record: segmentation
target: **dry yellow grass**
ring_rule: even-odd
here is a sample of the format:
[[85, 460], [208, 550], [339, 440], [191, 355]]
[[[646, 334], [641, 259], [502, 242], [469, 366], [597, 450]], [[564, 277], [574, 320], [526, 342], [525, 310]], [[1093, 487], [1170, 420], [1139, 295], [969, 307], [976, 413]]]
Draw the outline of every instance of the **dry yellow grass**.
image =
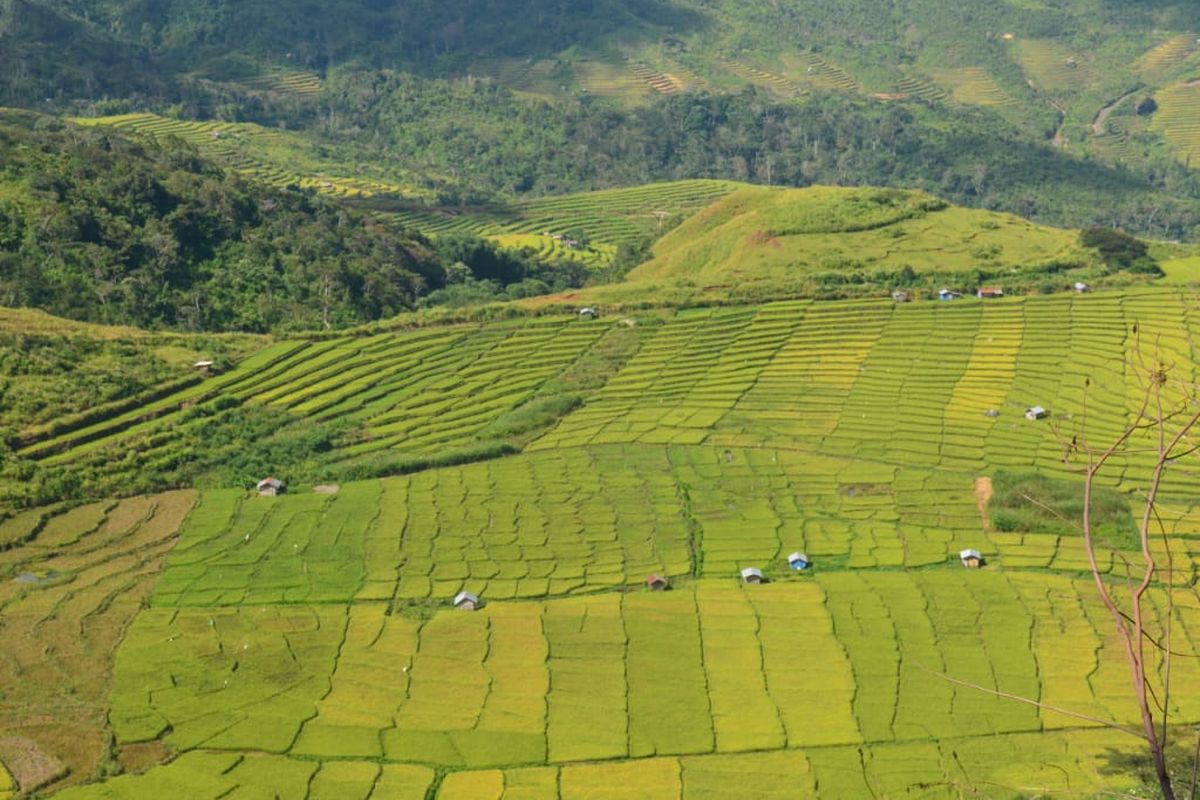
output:
[[[0, 620], [0, 682], [0, 730], [6, 734], [5, 760], [25, 790], [55, 775], [51, 765], [57, 763], [69, 771], [66, 783], [92, 778], [109, 748], [106, 700], [111, 676], [112, 656], [132, 619], [147, 599], [182, 522], [194, 502], [194, 492], [180, 491], [122, 501], [91, 533], [56, 549], [29, 546], [3, 552], [0, 568]], [[12, 751], [22, 757], [13, 761]]]

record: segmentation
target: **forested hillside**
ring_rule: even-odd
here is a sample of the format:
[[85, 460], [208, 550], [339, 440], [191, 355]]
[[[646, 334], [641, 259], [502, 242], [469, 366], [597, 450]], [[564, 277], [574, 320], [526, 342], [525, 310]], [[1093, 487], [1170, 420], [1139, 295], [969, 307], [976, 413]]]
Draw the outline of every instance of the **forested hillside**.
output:
[[923, 188], [960, 204], [1011, 211], [1047, 223], [1067, 226], [1116, 225], [1163, 238], [1190, 238], [1200, 221], [1200, 175], [1181, 165], [1164, 161], [1154, 170], [1130, 171], [1029, 141], [1017, 128], [983, 109], [949, 110], [917, 104], [890, 104], [833, 94], [783, 104], [759, 88], [731, 94], [681, 94], [625, 110], [586, 98], [556, 103], [523, 100], [504, 88], [480, 83], [429, 81], [397, 73], [340, 75], [326, 86], [329, 113], [316, 122], [322, 135], [346, 150], [370, 153], [361, 160], [406, 167], [421, 163], [428, 174], [445, 176], [442, 201], [472, 203], [493, 195], [549, 194], [685, 178], [721, 178], [777, 185], [885, 185]]
[[144, 3], [131, 0], [0, 0], [0, 103], [90, 116], [149, 111], [179, 122], [242, 121], [291, 132], [287, 148], [239, 141], [231, 166], [250, 158], [270, 169], [293, 172], [296, 152], [305, 152], [303, 167], [393, 191], [419, 203], [471, 209], [501, 201], [678, 179], [714, 177], [796, 187], [813, 184], [916, 186], [961, 204], [1010, 211], [1061, 226], [1103, 224], [1170, 239], [1194, 237], [1200, 188], [1194, 168], [1200, 149], [1194, 119], [1200, 104], [1200, 47], [1191, 3], [1173, 0], [1123, 5], [1105, 0], [1062, 0], [1052, 3], [916, 0], [907, 3], [790, 1], [766, 4], [711, 0], [596, 0], [587, 3], [423, 2]]
[[310, 193], [269, 188], [204, 161], [193, 148], [175, 139], [160, 145], [132, 141], [105, 129], [83, 129], [31, 115], [7, 114], [0, 127], [0, 305], [34, 307], [79, 320], [196, 330], [314, 329], [347, 326], [394, 315], [415, 306], [419, 298], [456, 280], [490, 281], [494, 289], [532, 279], [542, 291], [571, 284], [572, 273], [471, 237], [444, 239], [435, 244], [391, 220], [383, 222]]

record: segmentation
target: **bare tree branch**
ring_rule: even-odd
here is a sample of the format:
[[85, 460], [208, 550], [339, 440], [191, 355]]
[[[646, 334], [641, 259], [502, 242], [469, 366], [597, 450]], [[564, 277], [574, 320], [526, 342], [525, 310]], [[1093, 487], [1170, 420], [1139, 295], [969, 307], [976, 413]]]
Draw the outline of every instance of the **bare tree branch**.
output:
[[918, 664], [920, 668], [950, 683], [973, 689], [1000, 697], [1020, 702], [1067, 716], [1101, 725], [1128, 734], [1144, 741], [1146, 737], [1138, 730], [1112, 721], [1086, 714], [1069, 710], [1027, 697], [995, 689], [951, 676], [947, 674], [930, 669]]

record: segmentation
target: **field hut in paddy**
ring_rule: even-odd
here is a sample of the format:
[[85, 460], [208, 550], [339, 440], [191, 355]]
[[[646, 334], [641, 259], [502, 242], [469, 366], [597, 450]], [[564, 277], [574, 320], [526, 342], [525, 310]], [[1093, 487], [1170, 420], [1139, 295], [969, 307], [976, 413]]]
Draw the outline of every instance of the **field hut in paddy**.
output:
[[809, 558], [805, 553], [795, 552], [788, 556], [788, 561], [789, 565], [793, 570], [802, 571], [808, 569], [812, 563]]
[[982, 299], [1003, 297], [1004, 293], [1002, 287], [990, 286], [982, 286], [977, 291], [977, 297]]
[[256, 488], [259, 496], [274, 496], [281, 494], [285, 491], [285, 486], [283, 482], [273, 477], [269, 476], [257, 482]]
[[211, 360], [205, 359], [203, 360], [199, 360], [193, 363], [192, 367], [203, 375], [207, 375], [212, 369], [215, 363]]
[[741, 570], [741, 577], [744, 584], [760, 584], [765, 582], [765, 578], [761, 569], [750, 567]]
[[652, 574], [646, 578], [646, 584], [651, 590], [658, 591], [664, 591], [669, 589], [669, 581], [664, 577], [656, 574]]
[[594, 319], [598, 317], [599, 313], [597, 309], [593, 307], [583, 307], [578, 312], [579, 317], [583, 319]]
[[1032, 406], [1026, 410], [1025, 415], [1026, 418], [1031, 421], [1035, 421], [1043, 419], [1048, 416], [1047, 410], [1040, 406]]
[[894, 302], [899, 303], [906, 303], [911, 301], [911, 297], [908, 292], [901, 290], [896, 290], [891, 293], [891, 296]]
[[983, 565], [983, 557], [980, 551], [976, 549], [970, 548], [961, 551], [959, 555], [962, 565], [967, 568], [977, 569]]
[[480, 598], [476, 595], [468, 591], [464, 590], [456, 594], [453, 600], [453, 604], [456, 609], [464, 611], [473, 611], [478, 609], [482, 604]]
[[942, 301], [951, 301], [960, 295], [947, 288], [943, 288], [938, 291], [938, 299]]
[[1089, 284], [1082, 282], [1076, 282], [1073, 287], [1076, 293], [1089, 293], [1093, 291], [1091, 286]]

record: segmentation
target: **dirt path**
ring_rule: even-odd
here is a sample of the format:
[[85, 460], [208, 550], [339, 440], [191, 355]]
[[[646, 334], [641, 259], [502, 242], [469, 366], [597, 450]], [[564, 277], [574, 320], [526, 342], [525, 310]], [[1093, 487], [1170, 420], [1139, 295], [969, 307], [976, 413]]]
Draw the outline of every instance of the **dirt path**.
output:
[[1104, 127], [1107, 119], [1111, 114], [1119, 105], [1142, 89], [1142, 87], [1138, 87], [1111, 101], [1100, 109], [1093, 121], [1092, 126], [1092, 131], [1094, 135], [1102, 135], [1104, 132]]
[[993, 495], [993, 487], [992, 478], [985, 476], [981, 476], [976, 479], [974, 491], [977, 503], [977, 507], [980, 513], [982, 527], [985, 533], [991, 529], [991, 524], [988, 512], [988, 505]]

